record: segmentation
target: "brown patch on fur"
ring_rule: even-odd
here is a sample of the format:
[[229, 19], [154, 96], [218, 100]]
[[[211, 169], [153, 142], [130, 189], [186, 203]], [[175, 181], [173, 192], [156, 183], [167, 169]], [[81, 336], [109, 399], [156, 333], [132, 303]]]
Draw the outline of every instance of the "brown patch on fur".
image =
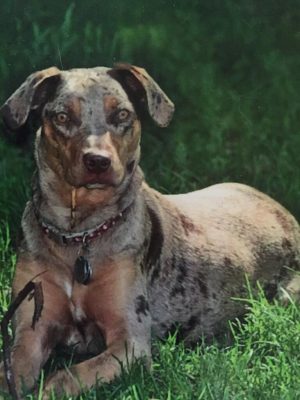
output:
[[92, 191], [83, 187], [82, 187], [78, 189], [77, 189], [76, 193], [77, 197], [77, 203], [78, 207], [86, 207], [90, 208], [90, 211], [94, 210], [103, 206], [107, 204], [112, 197], [114, 193], [115, 189], [113, 187], [109, 187], [104, 190], [92, 190]]
[[47, 150], [49, 145], [50, 146], [56, 148], [57, 148], [59, 144], [56, 137], [56, 133], [55, 129], [51, 120], [47, 118], [47, 119], [44, 120], [42, 132], [42, 137], [44, 137], [44, 135], [47, 139], [47, 143], [46, 141], [47, 146]]
[[187, 236], [191, 233], [200, 233], [200, 232], [199, 228], [195, 226], [195, 225], [190, 218], [183, 214], [179, 214], [179, 218], [182, 226], [184, 230], [186, 236]]
[[132, 134], [131, 132], [131, 138], [128, 138], [127, 142], [127, 146], [129, 155], [130, 155], [135, 152], [138, 146], [140, 141], [141, 131], [141, 125], [138, 119], [133, 122]]
[[[103, 333], [106, 341], [106, 346], [108, 347], [118, 340], [126, 340], [127, 337], [126, 324], [124, 320], [124, 308], [126, 306], [133, 282], [136, 273], [131, 261], [124, 260], [117, 264], [113, 262], [108, 263], [96, 269], [91, 283], [88, 287], [85, 293], [82, 306], [88, 319], [94, 320]], [[77, 302], [77, 295], [75, 291], [74, 296]], [[79, 290], [86, 289], [81, 286]]]
[[141, 132], [141, 126], [139, 120], [134, 120], [131, 132], [127, 132], [126, 134], [122, 136], [112, 135], [112, 142], [116, 148], [121, 162], [124, 167], [125, 167], [128, 161], [134, 157], [139, 145], [140, 138]]
[[288, 218], [283, 211], [279, 210], [280, 209], [275, 209], [273, 212], [278, 222], [282, 227], [283, 229], [286, 233], [290, 233], [291, 229], [291, 224]]
[[282, 245], [283, 249], [287, 250], [291, 250], [292, 249], [292, 245], [290, 241], [286, 238], [285, 237], [282, 241]]
[[106, 113], [109, 113], [113, 110], [117, 108], [118, 104], [118, 100], [113, 96], [109, 95], [105, 95], [103, 98], [104, 109]]
[[232, 266], [232, 260], [228, 257], [224, 257], [224, 264], [225, 268], [228, 268]]
[[65, 180], [65, 174], [70, 172], [72, 164], [74, 165], [76, 161], [76, 156], [78, 153], [78, 138], [70, 139], [65, 138], [64, 136], [58, 133], [51, 120], [47, 118], [44, 122], [43, 127], [41, 138], [40, 148], [43, 153], [43, 157], [47, 162], [48, 166], [63, 180]]
[[81, 99], [75, 96], [70, 98], [68, 103], [67, 104], [70, 116], [72, 120], [75, 125], [80, 126], [81, 124]]
[[[75, 219], [79, 222], [77, 218], [76, 210], [80, 210], [80, 221], [94, 212], [100, 207], [104, 207], [108, 204], [115, 192], [115, 188], [111, 187], [101, 190], [90, 190], [84, 187], [76, 189], [76, 200]], [[62, 185], [55, 185], [60, 187], [56, 191], [65, 206], [71, 208], [71, 202], [72, 190], [71, 186], [65, 184], [65, 182], [62, 182]], [[70, 213], [71, 216], [71, 210]]]

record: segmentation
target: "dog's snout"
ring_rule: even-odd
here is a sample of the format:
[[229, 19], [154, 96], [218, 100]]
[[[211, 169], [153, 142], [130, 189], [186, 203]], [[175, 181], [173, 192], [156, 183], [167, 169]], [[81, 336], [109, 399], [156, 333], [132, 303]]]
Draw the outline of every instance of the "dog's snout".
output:
[[90, 153], [88, 153], [83, 156], [83, 162], [86, 168], [89, 172], [96, 173], [101, 173], [107, 171], [108, 169], [111, 165], [111, 159], [107, 157]]

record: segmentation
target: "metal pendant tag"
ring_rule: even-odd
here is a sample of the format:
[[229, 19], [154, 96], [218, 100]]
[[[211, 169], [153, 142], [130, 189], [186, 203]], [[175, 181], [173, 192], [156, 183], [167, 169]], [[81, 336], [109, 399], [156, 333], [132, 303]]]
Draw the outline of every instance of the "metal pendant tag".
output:
[[74, 277], [77, 282], [81, 284], [87, 285], [89, 282], [91, 278], [92, 274], [92, 269], [90, 264], [88, 260], [83, 256], [79, 256], [76, 260], [75, 262], [74, 269]]

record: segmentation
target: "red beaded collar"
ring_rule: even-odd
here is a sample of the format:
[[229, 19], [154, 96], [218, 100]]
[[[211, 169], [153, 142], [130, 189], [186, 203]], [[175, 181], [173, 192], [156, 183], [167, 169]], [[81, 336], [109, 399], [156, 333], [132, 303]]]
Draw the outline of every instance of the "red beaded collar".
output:
[[44, 220], [36, 213], [37, 220], [41, 226], [44, 233], [45, 234], [56, 242], [60, 244], [66, 245], [73, 244], [81, 244], [83, 245], [94, 239], [103, 235], [107, 231], [114, 226], [119, 221], [124, 218], [131, 205], [129, 205], [121, 212], [116, 216], [111, 218], [97, 226], [93, 228], [80, 232], [63, 232], [55, 226], [50, 224]]

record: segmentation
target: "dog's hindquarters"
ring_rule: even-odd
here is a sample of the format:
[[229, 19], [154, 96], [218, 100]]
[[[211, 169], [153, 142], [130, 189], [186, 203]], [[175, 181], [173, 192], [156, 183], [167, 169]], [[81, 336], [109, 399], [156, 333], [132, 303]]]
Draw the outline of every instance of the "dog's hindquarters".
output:
[[222, 184], [199, 191], [184, 195], [163, 196], [151, 189], [146, 189], [146, 196], [150, 208], [155, 216], [156, 236], [160, 245], [155, 259], [149, 269], [148, 278], [151, 311], [154, 330], [159, 337], [180, 326], [179, 336], [189, 341], [197, 340], [202, 333], [208, 336], [216, 334], [223, 329], [228, 320], [244, 313], [244, 303], [231, 298], [249, 297], [246, 281], [246, 275], [255, 288], [258, 280], [270, 298], [278, 294], [282, 297], [284, 290], [299, 296], [299, 278], [295, 271], [299, 270], [299, 255], [300, 243], [299, 226], [293, 217], [282, 207], [267, 196], [245, 185], [233, 184]]

